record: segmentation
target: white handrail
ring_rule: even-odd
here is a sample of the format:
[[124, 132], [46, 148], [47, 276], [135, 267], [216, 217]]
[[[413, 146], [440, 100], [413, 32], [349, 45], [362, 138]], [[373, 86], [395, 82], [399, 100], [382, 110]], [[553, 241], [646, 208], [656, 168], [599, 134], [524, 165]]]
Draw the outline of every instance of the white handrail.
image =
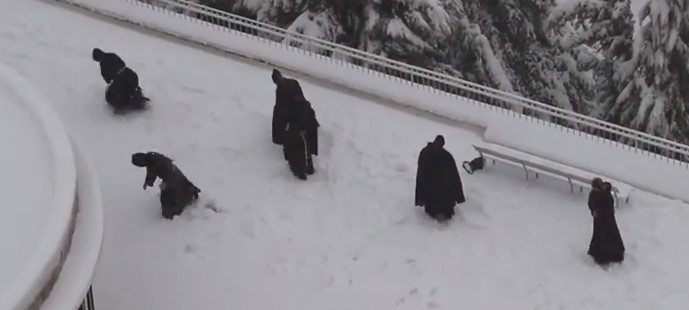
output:
[[[119, 0], [134, 3], [152, 10], [165, 10], [172, 13], [185, 12], [173, 15], [197, 20], [210, 26], [225, 28], [229, 31], [237, 31], [242, 34], [256, 36], [257, 39], [273, 43], [280, 42], [282, 46], [302, 49], [306, 53], [316, 56], [329, 57], [335, 62], [350, 66], [357, 66], [376, 74], [384, 74], [403, 79], [429, 90], [470, 99], [471, 103], [490, 109], [499, 109], [516, 117], [527, 118], [549, 126], [564, 130], [574, 130], [583, 135], [588, 134], [621, 146], [633, 148], [649, 154], [658, 155], [668, 161], [674, 162], [681, 161], [682, 166], [689, 167], [689, 146], [557, 107], [552, 106], [513, 94], [419, 67], [414, 66], [339, 44], [301, 34], [254, 20], [184, 0]], [[545, 116], [549, 120], [543, 121], [529, 116], [536, 115]], [[342, 56], [349, 58], [349, 62], [341, 60]], [[315, 47], [316, 51], [307, 48]]]

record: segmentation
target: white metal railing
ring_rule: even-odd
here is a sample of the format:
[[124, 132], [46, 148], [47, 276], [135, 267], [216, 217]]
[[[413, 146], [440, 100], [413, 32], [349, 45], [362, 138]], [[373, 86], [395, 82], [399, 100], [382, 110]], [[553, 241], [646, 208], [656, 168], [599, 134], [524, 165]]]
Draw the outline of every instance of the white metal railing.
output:
[[328, 57], [345, 65], [355, 65], [372, 74], [384, 74], [406, 80], [421, 88], [451, 96], [457, 96], [470, 99], [465, 101], [489, 109], [493, 109], [519, 117], [529, 119], [550, 127], [589, 136], [639, 152], [645, 153], [689, 168], [689, 146], [550, 105], [447, 75], [411, 65], [342, 45], [290, 31], [271, 25], [184, 0], [119, 0], [134, 3], [151, 10], [163, 10], [175, 16], [194, 20], [212, 27], [216, 27], [248, 36], [271, 43], [279, 42], [286, 48], [297, 47], [306, 53]]

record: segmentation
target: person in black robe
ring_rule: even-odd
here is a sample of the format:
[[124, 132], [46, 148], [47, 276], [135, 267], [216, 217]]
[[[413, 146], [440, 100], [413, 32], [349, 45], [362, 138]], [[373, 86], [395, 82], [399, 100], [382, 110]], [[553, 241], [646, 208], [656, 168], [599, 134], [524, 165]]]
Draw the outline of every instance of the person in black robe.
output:
[[271, 76], [272, 80], [276, 86], [276, 100], [273, 108], [272, 127], [272, 140], [274, 144], [283, 145], [288, 129], [289, 121], [300, 117], [306, 112], [307, 123], [302, 124], [307, 131], [306, 137], [308, 144], [308, 149], [312, 155], [318, 156], [318, 129], [320, 126], [317, 120], [315, 112], [311, 104], [305, 97], [299, 84], [296, 80], [284, 77], [280, 71], [274, 69]]
[[315, 112], [311, 105], [309, 101], [305, 101], [302, 105], [302, 109], [299, 114], [298, 114], [292, 118], [298, 119], [301, 118], [300, 122], [305, 131], [308, 150], [311, 155], [318, 156], [318, 129], [320, 125], [316, 117]]
[[160, 200], [162, 212], [162, 216], [167, 219], [171, 219], [175, 216], [181, 214], [186, 207], [197, 200], [201, 191], [191, 182], [186, 177], [173, 162], [171, 159], [162, 154], [155, 152], [151, 152], [143, 153], [139, 152], [132, 155], [132, 164], [138, 167], [145, 167], [147, 171], [143, 187], [144, 191], [147, 187], [152, 186], [157, 178], [161, 178], [160, 189], [161, 189]]
[[416, 206], [424, 207], [426, 213], [433, 218], [439, 221], [446, 221], [451, 219], [455, 215], [454, 206], [465, 202], [465, 197], [461, 180], [455, 160], [451, 153], [444, 149], [444, 145], [445, 141], [443, 135], [438, 135], [433, 142], [428, 143], [420, 152], [418, 159], [418, 166], [416, 180], [415, 203]]
[[587, 253], [594, 259], [597, 264], [605, 266], [611, 263], [621, 263], [624, 259], [625, 247], [615, 218], [614, 199], [611, 191], [612, 187], [610, 183], [604, 182], [599, 178], [594, 178], [591, 183], [592, 189], [589, 195], [588, 205], [593, 219], [593, 232], [588, 251]]
[[293, 119], [289, 121], [288, 126], [283, 145], [283, 153], [285, 158], [288, 162], [290, 169], [295, 176], [302, 180], [306, 180], [308, 175], [314, 174], [315, 170], [313, 165], [312, 152], [309, 148], [308, 133], [312, 125], [308, 111], [304, 111], [301, 115], [293, 115]]
[[98, 48], [94, 48], [92, 52], [92, 57], [94, 61], [99, 62], [100, 66], [101, 75], [104, 81], [109, 84], [105, 95], [106, 101], [114, 110], [116, 114], [124, 113], [129, 111], [142, 110], [146, 108], [146, 102], [151, 100], [144, 96], [140, 87], [138, 76], [134, 71], [127, 67], [125, 63], [117, 54], [104, 52]]

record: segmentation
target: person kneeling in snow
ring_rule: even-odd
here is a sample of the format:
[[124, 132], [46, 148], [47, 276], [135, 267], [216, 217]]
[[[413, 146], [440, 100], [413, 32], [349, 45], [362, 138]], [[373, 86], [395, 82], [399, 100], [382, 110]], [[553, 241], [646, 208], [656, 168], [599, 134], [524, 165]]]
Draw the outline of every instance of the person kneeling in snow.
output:
[[146, 109], [146, 102], [151, 100], [144, 96], [139, 85], [138, 75], [132, 69], [128, 68], [123, 60], [116, 53], [106, 53], [98, 48], [94, 48], [92, 52], [92, 59], [100, 64], [101, 75], [105, 82], [109, 84], [105, 95], [107, 103], [113, 108], [116, 113], [123, 113], [128, 111], [141, 110]]
[[311, 126], [309, 111], [304, 111], [301, 113], [293, 116], [293, 118], [288, 124], [288, 128], [283, 141], [283, 153], [286, 160], [288, 161], [290, 169], [295, 176], [302, 180], [306, 180], [307, 176], [315, 173], [312, 156], [313, 153], [310, 149], [309, 138], [308, 133]]
[[424, 207], [427, 214], [433, 218], [441, 222], [449, 220], [455, 215], [454, 204], [466, 202], [461, 181], [456, 163], [452, 155], [448, 151], [444, 149], [444, 136], [438, 135], [432, 143], [428, 143], [421, 151], [418, 158], [418, 166], [416, 180], [415, 205]]
[[157, 152], [151, 152], [143, 153], [139, 152], [132, 155], [132, 164], [138, 167], [145, 167], [147, 171], [143, 187], [144, 191], [148, 186], [153, 186], [156, 179], [161, 178], [160, 190], [161, 188], [160, 200], [162, 211], [162, 216], [170, 220], [175, 216], [181, 214], [186, 207], [197, 200], [201, 191], [192, 183], [187, 178], [178, 168], [171, 159]]

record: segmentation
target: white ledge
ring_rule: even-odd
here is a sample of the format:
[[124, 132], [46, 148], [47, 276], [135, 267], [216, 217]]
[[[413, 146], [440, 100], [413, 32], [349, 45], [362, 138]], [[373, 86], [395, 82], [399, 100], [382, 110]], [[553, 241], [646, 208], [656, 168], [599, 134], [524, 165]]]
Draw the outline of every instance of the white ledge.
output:
[[80, 305], [90, 286], [101, 252], [104, 233], [104, 222], [102, 204], [102, 198], [97, 177], [90, 162], [76, 142], [72, 139], [72, 143], [77, 165], [78, 176], [77, 201], [77, 215], [74, 229], [74, 233], [69, 250], [57, 280], [48, 297], [42, 305], [42, 310], [53, 310], [75, 309]]
[[61, 267], [62, 255], [71, 238], [76, 185], [76, 165], [67, 133], [51, 106], [39, 92], [19, 74], [0, 63], [0, 105], [4, 119], [0, 123], [0, 136], [8, 149], [3, 150], [0, 160], [3, 173], [2, 179], [3, 204], [6, 208], [0, 223], [0, 246], [4, 249], [0, 266], [0, 309], [24, 309], [38, 307], [41, 297], [49, 288], [55, 273]]

